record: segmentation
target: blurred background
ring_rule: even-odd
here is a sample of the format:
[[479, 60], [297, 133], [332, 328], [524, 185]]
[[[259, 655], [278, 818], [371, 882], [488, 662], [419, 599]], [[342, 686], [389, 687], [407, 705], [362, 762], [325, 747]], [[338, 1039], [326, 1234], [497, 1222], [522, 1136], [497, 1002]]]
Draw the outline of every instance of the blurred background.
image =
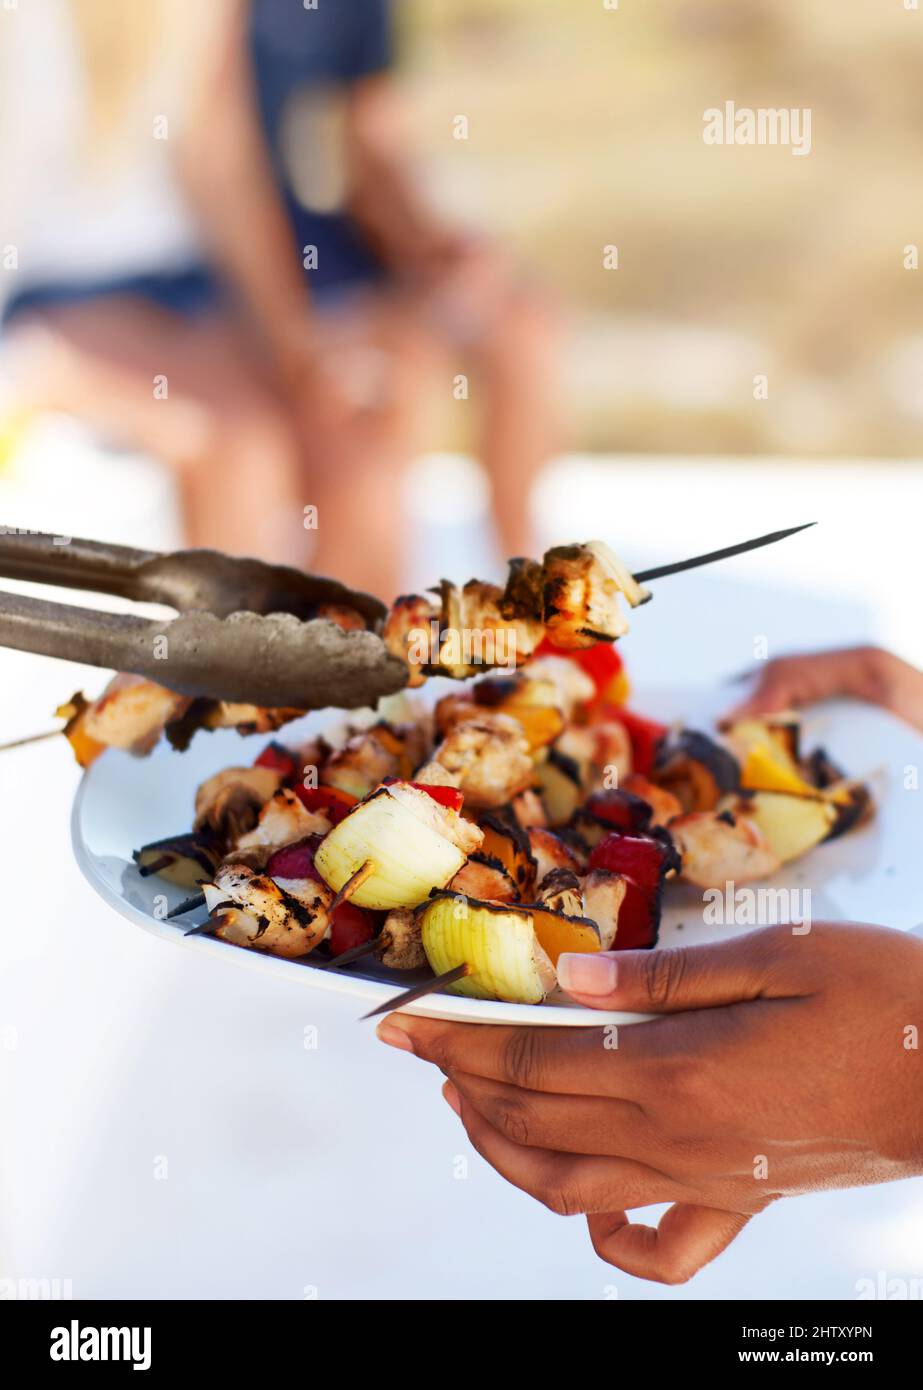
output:
[[[142, 513], [176, 504], [180, 532], [189, 540], [325, 568], [389, 596], [444, 553], [445, 518], [474, 527], [464, 553], [483, 565], [557, 535], [540, 485], [582, 456], [603, 457], [613, 486], [620, 456], [917, 461], [923, 419], [923, 279], [915, 264], [923, 232], [922, 14], [895, 1], [854, 0], [847, 15], [821, 0], [671, 0], [611, 7], [602, 0], [355, 0], [345, 7], [290, 0], [155, 0], [137, 7], [106, 0], [21, 0], [0, 10], [0, 305], [0, 503], [17, 524], [43, 525], [50, 496], [92, 456], [110, 462], [116, 490], [132, 456], [163, 475]], [[703, 112], [723, 105], [811, 109], [812, 148], [705, 145]], [[304, 528], [305, 506], [319, 507], [317, 533]]]
[[[444, 198], [504, 236], [573, 305], [575, 320], [570, 376], [579, 448], [607, 451], [919, 456], [923, 408], [923, 276], [904, 269], [905, 247], [923, 240], [923, 87], [923, 14], [896, 1], [854, 0], [847, 9], [818, 0], [666, 0], [605, 9], [601, 0], [563, 5], [547, 0], [417, 0], [406, 8], [402, 30], [407, 84], [432, 178]], [[811, 107], [814, 144], [810, 156], [794, 158], [789, 148], [712, 148], [702, 142], [702, 112], [730, 100], [749, 107]], [[469, 144], [449, 142], [445, 132], [455, 111], [470, 113]], [[770, 374], [770, 409], [752, 399], [752, 376]], [[619, 271], [602, 269], [602, 246], [619, 247]]]

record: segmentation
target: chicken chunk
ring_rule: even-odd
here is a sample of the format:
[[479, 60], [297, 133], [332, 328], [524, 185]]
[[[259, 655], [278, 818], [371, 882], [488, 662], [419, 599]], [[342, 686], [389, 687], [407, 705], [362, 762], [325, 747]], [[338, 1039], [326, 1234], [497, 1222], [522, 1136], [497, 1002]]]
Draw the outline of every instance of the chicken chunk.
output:
[[115, 746], [139, 755], [149, 752], [159, 739], [166, 723], [175, 718], [190, 704], [189, 699], [179, 695], [154, 682], [136, 675], [120, 674], [111, 681], [102, 696], [84, 709], [79, 722], [85, 736], [105, 746]]
[[728, 881], [743, 883], [768, 877], [780, 867], [780, 861], [770, 848], [758, 827], [748, 818], [735, 819], [713, 812], [691, 812], [673, 820], [670, 825], [670, 833], [681, 855], [681, 878], [703, 888], [723, 888]]
[[[333, 899], [330, 889], [313, 879], [273, 879], [240, 862], [221, 866], [212, 883], [203, 886], [209, 911], [218, 923], [215, 934], [236, 944], [291, 959], [306, 955], [328, 934], [330, 923], [328, 909]], [[228, 905], [240, 909], [244, 916], [233, 914], [227, 922], [220, 921], [222, 910]]]
[[286, 788], [280, 788], [264, 805], [254, 828], [236, 841], [236, 848], [242, 850], [257, 847], [268, 847], [277, 848], [294, 843], [312, 834], [325, 834], [332, 828], [329, 819], [320, 812], [308, 812], [298, 797]]
[[546, 876], [558, 869], [565, 869], [575, 873], [579, 867], [578, 862], [570, 847], [554, 833], [544, 828], [532, 827], [527, 832], [531, 853], [536, 863], [536, 882], [540, 888]]
[[[415, 687], [422, 685], [426, 679], [425, 667], [431, 658], [429, 650], [430, 639], [434, 623], [438, 632], [440, 613], [439, 606], [430, 599], [420, 595], [406, 595], [398, 598], [390, 610], [384, 627], [383, 636], [384, 643], [388, 650], [407, 664], [409, 672], [408, 686]], [[420, 660], [425, 653], [427, 660]]]
[[602, 950], [610, 950], [616, 940], [619, 911], [627, 891], [627, 883], [622, 876], [609, 870], [599, 868], [591, 871], [583, 881], [583, 912], [595, 922], [599, 930]]
[[533, 768], [527, 741], [516, 721], [505, 715], [485, 712], [474, 719], [463, 721], [453, 728], [434, 752], [433, 759], [416, 774], [415, 781], [455, 786], [463, 792], [467, 806], [475, 809], [488, 809], [505, 804], [526, 788], [532, 780]]

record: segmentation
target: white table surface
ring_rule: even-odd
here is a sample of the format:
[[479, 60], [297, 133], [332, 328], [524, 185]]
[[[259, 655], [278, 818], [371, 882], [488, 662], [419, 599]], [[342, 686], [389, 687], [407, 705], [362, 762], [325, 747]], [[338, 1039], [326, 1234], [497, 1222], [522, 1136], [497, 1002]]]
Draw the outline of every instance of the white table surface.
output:
[[[323, 997], [164, 945], [108, 911], [85, 885], [70, 857], [67, 816], [78, 773], [62, 740], [3, 756], [0, 832], [8, 891], [0, 920], [0, 1278], [70, 1279], [77, 1297], [398, 1298], [854, 1298], [857, 1279], [919, 1275], [923, 1245], [923, 1183], [913, 1182], [781, 1202], [753, 1222], [726, 1254], [684, 1288], [668, 1289], [629, 1278], [598, 1261], [581, 1220], [557, 1218], [503, 1182], [475, 1155], [439, 1094], [440, 1074], [377, 1043], [348, 1000]], [[751, 663], [754, 638], [765, 634], [771, 650], [879, 639], [921, 662], [919, 517], [923, 514], [923, 474], [918, 466], [686, 462], [646, 459], [563, 465], [546, 481], [538, 511], [549, 540], [604, 535], [639, 567], [808, 519], [824, 523], [805, 537], [710, 572], [664, 582], [622, 648], [643, 683], [714, 682]], [[77, 446], [63, 445], [24, 479], [0, 484], [3, 520], [158, 545], [175, 540], [175, 510], [161, 478], [139, 465], [60, 464]], [[0, 732], [5, 738], [41, 727], [55, 704], [91, 675], [73, 667], [0, 651]], [[488, 558], [475, 515], [453, 534], [422, 515], [407, 557], [418, 579], [436, 570], [464, 579]], [[309, 1028], [317, 1028], [317, 1048], [303, 1045]]]

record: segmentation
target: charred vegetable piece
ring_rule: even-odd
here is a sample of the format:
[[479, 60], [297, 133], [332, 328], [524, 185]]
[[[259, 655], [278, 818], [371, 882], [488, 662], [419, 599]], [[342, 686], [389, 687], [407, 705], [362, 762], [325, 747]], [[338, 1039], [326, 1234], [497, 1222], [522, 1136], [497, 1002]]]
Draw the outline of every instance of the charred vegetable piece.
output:
[[630, 739], [632, 751], [632, 770], [646, 777], [650, 777], [656, 762], [659, 749], [668, 733], [667, 727], [660, 723], [643, 717], [623, 707], [606, 707], [609, 716], [622, 724]]
[[412, 909], [395, 909], [388, 913], [382, 928], [380, 939], [382, 944], [381, 963], [391, 969], [402, 970], [416, 969], [426, 964], [426, 954], [423, 948], [420, 912]]
[[725, 749], [698, 731], [684, 729], [672, 735], [661, 745], [651, 779], [673, 794], [681, 803], [684, 813], [713, 810], [723, 796], [738, 790], [740, 783], [740, 771], [736, 759]]
[[518, 900], [518, 890], [509, 872], [499, 860], [487, 854], [478, 852], [471, 856], [449, 883], [450, 891], [470, 897], [498, 902], [510, 902]]
[[803, 764], [803, 770], [806, 778], [814, 788], [824, 790], [832, 787], [836, 784], [845, 780], [845, 772], [830, 758], [825, 749], [819, 748], [812, 752]]
[[629, 834], [644, 834], [650, 827], [653, 814], [651, 804], [629, 791], [614, 788], [590, 794], [575, 820], [576, 828], [590, 846], [599, 842], [614, 829]]
[[482, 818], [481, 827], [483, 834], [482, 853], [500, 862], [513, 881], [520, 898], [528, 898], [536, 883], [537, 865], [530, 847], [528, 835], [515, 822], [495, 816], [489, 815]]
[[768, 791], [758, 791], [739, 798], [730, 808], [735, 819], [750, 820], [758, 827], [773, 853], [783, 862], [798, 858], [830, 835], [837, 821], [837, 807], [816, 793], [807, 796]]
[[670, 832], [680, 852], [682, 863], [681, 878], [702, 888], [724, 888], [727, 882], [745, 883], [771, 876], [780, 866], [780, 859], [759, 828], [751, 818], [726, 812], [709, 811], [689, 813], [670, 822]]
[[435, 974], [441, 974], [462, 964], [468, 964], [472, 971], [467, 977], [446, 988], [451, 992], [471, 997], [534, 1004], [540, 1003], [556, 985], [555, 971], [538, 939], [530, 910], [440, 894], [420, 912], [422, 940], [427, 959]]
[[602, 949], [600, 934], [597, 924], [588, 917], [570, 916], [549, 906], [535, 905], [528, 908], [536, 936], [541, 946], [555, 967], [561, 952], [594, 953]]
[[383, 910], [415, 906], [426, 899], [433, 888], [443, 888], [462, 867], [467, 855], [481, 846], [481, 832], [451, 809], [439, 805], [430, 795], [403, 782], [384, 786], [358, 805], [325, 836], [314, 861], [325, 882], [337, 892], [365, 863], [372, 862], [374, 871], [351, 897], [357, 906]]
[[282, 781], [289, 781], [294, 778], [298, 770], [298, 766], [295, 754], [278, 741], [271, 741], [255, 759], [254, 766], [266, 768], [279, 773]]
[[584, 904], [579, 880], [576, 873], [569, 869], [561, 868], [553, 870], [544, 876], [541, 885], [536, 894], [536, 901], [546, 907], [571, 917], [593, 916], [584, 910]]
[[675, 817], [682, 813], [682, 808], [678, 799], [664, 788], [658, 786], [640, 774], [632, 773], [621, 784], [622, 790], [640, 798], [651, 808], [652, 816], [650, 824], [654, 826], [665, 826]]
[[844, 773], [830, 758], [824, 749], [816, 749], [802, 765], [805, 773], [812, 785], [822, 791], [823, 795], [836, 807], [837, 817], [828, 838], [837, 838], [870, 817], [874, 812], [874, 806], [870, 790], [865, 784], [846, 778]]
[[659, 931], [663, 882], [668, 872], [679, 869], [679, 856], [669, 836], [661, 832], [662, 838], [623, 835], [615, 832], [602, 841], [590, 854], [589, 869], [606, 869], [626, 879], [626, 893], [619, 912], [616, 949], [633, 949], [655, 946]]
[[254, 827], [264, 806], [278, 789], [282, 778], [280, 772], [264, 766], [228, 768], [214, 775], [201, 784], [196, 792], [194, 829], [208, 828], [231, 844]]
[[536, 766], [536, 777], [549, 822], [552, 827], [562, 826], [570, 822], [579, 807], [582, 797], [582, 782], [580, 766], [574, 758], [566, 756], [556, 748], [551, 748], [546, 759]]
[[291, 790], [307, 811], [321, 814], [333, 825], [338, 824], [357, 803], [357, 797], [336, 787], [321, 785], [315, 788], [307, 788], [296, 782]]
[[181, 834], [153, 842], [134, 852], [133, 857], [142, 873], [156, 875], [183, 888], [193, 888], [212, 876], [220, 860], [220, 845], [211, 833], [203, 831], [198, 833]]

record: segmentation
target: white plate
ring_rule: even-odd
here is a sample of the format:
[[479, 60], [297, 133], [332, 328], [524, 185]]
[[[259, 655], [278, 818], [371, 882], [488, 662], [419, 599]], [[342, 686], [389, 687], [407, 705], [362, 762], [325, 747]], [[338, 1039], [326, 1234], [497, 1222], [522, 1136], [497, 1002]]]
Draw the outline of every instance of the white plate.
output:
[[[362, 963], [345, 971], [328, 971], [231, 946], [211, 937], [184, 937], [185, 927], [204, 918], [204, 910], [177, 924], [154, 916], [156, 896], [166, 894], [171, 908], [186, 894], [155, 878], [141, 879], [131, 857], [133, 848], [190, 827], [195, 789], [207, 776], [226, 766], [250, 764], [269, 738], [244, 738], [232, 731], [197, 735], [188, 751], [179, 755], [163, 744], [147, 760], [110, 749], [82, 778], [72, 813], [72, 843], [82, 872], [104, 901], [130, 922], [176, 944], [310, 987], [353, 997], [358, 1015], [381, 1004], [418, 978]], [[813, 711], [806, 720], [803, 745], [810, 750], [820, 742], [851, 775], [871, 778], [879, 810], [876, 819], [858, 831], [821, 846], [758, 887], [787, 889], [795, 895], [789, 915], [797, 918], [808, 889], [812, 920], [841, 919], [883, 923], [906, 930], [923, 920], [919, 867], [922, 790], [914, 789], [923, 763], [923, 738], [879, 709], [838, 701]], [[558, 996], [538, 1007], [476, 1000], [442, 994], [411, 1005], [409, 1012], [470, 1022], [563, 1025], [637, 1022], [644, 1015], [585, 1010]], [[702, 891], [675, 883], [666, 889], [660, 943], [666, 946], [697, 943], [752, 929], [752, 923], [717, 925], [705, 922]], [[729, 703], [728, 693], [661, 689], [636, 695], [632, 706], [664, 721], [681, 719], [708, 730], [714, 716]], [[311, 715], [277, 736], [294, 740], [337, 720], [334, 712]]]

